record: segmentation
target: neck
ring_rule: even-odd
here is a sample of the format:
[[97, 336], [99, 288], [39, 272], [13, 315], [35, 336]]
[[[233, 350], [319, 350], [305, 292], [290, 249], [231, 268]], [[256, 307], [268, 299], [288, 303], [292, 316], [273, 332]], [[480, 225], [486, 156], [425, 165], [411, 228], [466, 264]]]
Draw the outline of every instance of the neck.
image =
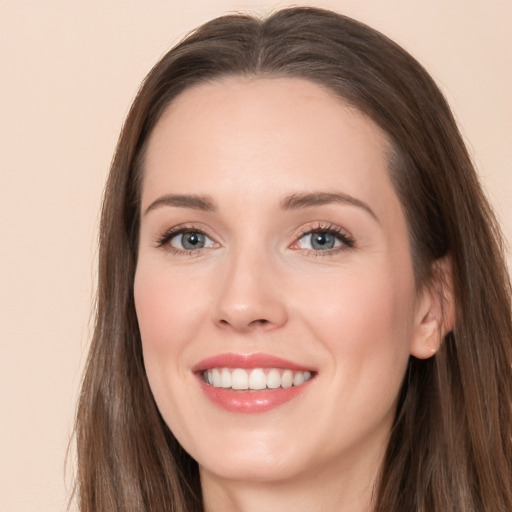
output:
[[344, 469], [334, 468], [313, 469], [302, 475], [280, 481], [245, 481], [222, 478], [201, 468], [201, 480], [205, 512], [309, 512], [313, 510], [322, 510], [322, 512], [372, 512], [374, 508], [373, 494], [378, 475], [380, 464], [368, 464], [368, 461], [357, 461]]

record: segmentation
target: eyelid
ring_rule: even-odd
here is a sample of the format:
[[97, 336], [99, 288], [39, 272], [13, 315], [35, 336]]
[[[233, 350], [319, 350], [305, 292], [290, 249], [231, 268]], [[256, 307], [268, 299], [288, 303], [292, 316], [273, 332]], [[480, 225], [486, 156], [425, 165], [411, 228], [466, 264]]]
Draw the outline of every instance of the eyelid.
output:
[[[355, 239], [347, 230], [338, 225], [322, 221], [318, 221], [301, 227], [300, 231], [295, 236], [295, 240], [291, 246], [292, 249], [296, 250], [307, 251], [315, 255], [332, 255], [338, 252], [346, 250], [355, 247]], [[320, 250], [297, 247], [297, 245], [302, 238], [313, 233], [321, 233], [330, 234], [336, 237], [341, 243], [341, 245], [330, 249]]]
[[202, 234], [211, 240], [216, 244], [219, 244], [214, 237], [207, 232], [210, 230], [191, 224], [179, 224], [168, 229], [156, 237], [155, 242], [155, 247], [164, 249], [177, 254], [185, 254], [196, 253], [202, 248], [195, 249], [193, 250], [181, 249], [171, 246], [169, 242], [175, 237], [181, 234], [190, 232]]
[[[289, 247], [294, 250], [299, 250], [303, 252], [308, 252], [314, 255], [331, 255], [354, 247], [355, 241], [352, 235], [345, 229], [338, 225], [323, 221], [316, 221], [303, 226], [294, 236], [294, 241]], [[189, 232], [199, 233], [213, 241], [216, 247], [221, 246], [216, 238], [209, 233], [209, 229], [204, 227], [200, 227], [194, 224], [185, 223], [174, 226], [166, 230], [155, 239], [155, 247], [160, 248], [179, 255], [186, 254], [191, 255], [193, 252], [196, 256], [201, 249], [210, 249], [215, 247], [203, 247], [195, 249], [182, 249], [171, 246], [169, 242], [178, 235]], [[298, 246], [299, 241], [304, 237], [314, 233], [324, 233], [333, 235], [341, 242], [339, 246], [324, 250], [304, 248]]]

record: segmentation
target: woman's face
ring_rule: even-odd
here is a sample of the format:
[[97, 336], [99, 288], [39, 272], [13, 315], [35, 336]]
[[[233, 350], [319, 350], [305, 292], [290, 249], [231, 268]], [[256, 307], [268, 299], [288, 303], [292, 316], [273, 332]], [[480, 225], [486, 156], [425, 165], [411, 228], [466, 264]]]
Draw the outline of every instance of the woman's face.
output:
[[161, 414], [180, 443], [199, 463], [203, 477], [264, 481], [289, 479], [321, 470], [373, 472], [380, 461], [389, 437], [399, 390], [409, 358], [418, 343], [424, 300], [416, 293], [406, 221], [387, 173], [389, 143], [375, 123], [316, 84], [292, 78], [258, 79], [230, 78], [217, 83], [197, 86], [182, 93], [168, 108], [152, 134], [146, 156], [142, 192], [139, 258], [135, 278], [135, 300], [148, 378]]

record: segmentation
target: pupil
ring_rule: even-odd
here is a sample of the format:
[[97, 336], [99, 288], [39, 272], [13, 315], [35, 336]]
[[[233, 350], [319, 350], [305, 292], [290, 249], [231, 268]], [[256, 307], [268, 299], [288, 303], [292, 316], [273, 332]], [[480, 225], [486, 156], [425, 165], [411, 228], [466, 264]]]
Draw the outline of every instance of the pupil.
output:
[[204, 245], [204, 235], [197, 233], [184, 233], [182, 240], [182, 244], [185, 249], [193, 249], [202, 248]]
[[317, 233], [312, 236], [312, 249], [331, 249], [334, 245], [334, 237], [327, 233]]

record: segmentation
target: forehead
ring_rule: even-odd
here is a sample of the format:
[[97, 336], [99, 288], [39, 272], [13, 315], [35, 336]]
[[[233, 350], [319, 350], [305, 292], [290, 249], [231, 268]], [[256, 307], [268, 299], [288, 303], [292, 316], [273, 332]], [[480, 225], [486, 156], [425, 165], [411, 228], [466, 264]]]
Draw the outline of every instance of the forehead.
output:
[[216, 189], [218, 183], [228, 183], [242, 193], [261, 188], [280, 194], [290, 193], [290, 189], [304, 190], [332, 188], [373, 201], [377, 209], [387, 207], [387, 199], [396, 200], [387, 172], [389, 154], [391, 146], [386, 135], [374, 122], [327, 89], [307, 80], [294, 78], [252, 78], [232, 77], [213, 83], [203, 84], [187, 89], [170, 104], [157, 124], [151, 136], [145, 158], [142, 203], [146, 203], [159, 192], [190, 193], [191, 187], [201, 194], [204, 188]]

